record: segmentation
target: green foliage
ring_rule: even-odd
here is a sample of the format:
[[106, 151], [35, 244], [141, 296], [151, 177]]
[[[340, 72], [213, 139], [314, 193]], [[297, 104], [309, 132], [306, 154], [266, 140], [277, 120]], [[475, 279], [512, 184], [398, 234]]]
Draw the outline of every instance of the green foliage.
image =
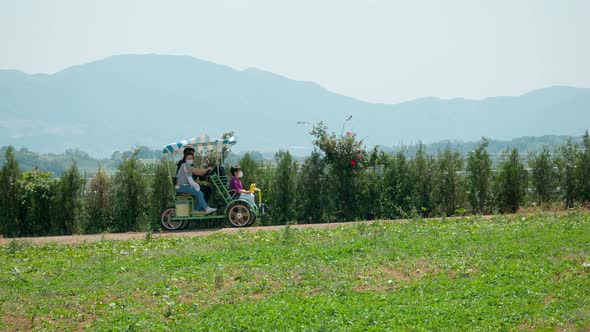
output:
[[544, 204], [553, 201], [557, 185], [557, 171], [554, 167], [554, 162], [552, 159], [549, 148], [546, 146], [539, 154], [532, 152], [529, 161], [529, 165], [532, 169], [532, 174], [531, 178], [533, 193], [535, 198], [539, 204]]
[[492, 163], [486, 150], [489, 144], [487, 139], [483, 138], [474, 151], [469, 152], [467, 160], [468, 184], [469, 202], [474, 212], [481, 213], [489, 212], [490, 199], [491, 193], [490, 187], [491, 181], [491, 167]]
[[[217, 164], [228, 160], [229, 153], [229, 148], [223, 146], [219, 154], [216, 150], [211, 150], [207, 152], [202, 156], [204, 164], [201, 166], [204, 168], [210, 167], [214, 168]], [[228, 139], [234, 136], [234, 132], [227, 132], [221, 135], [221, 139]], [[195, 156], [195, 162], [200, 163], [201, 154], [197, 153]]]
[[383, 178], [382, 165], [378, 166], [370, 167], [360, 174], [357, 181], [359, 190], [358, 199], [359, 199], [358, 206], [358, 218], [364, 220], [372, 220], [382, 218], [387, 210], [387, 204], [385, 192], [385, 185]]
[[432, 216], [436, 208], [436, 204], [434, 195], [435, 189], [434, 185], [436, 172], [436, 162], [433, 156], [427, 155], [423, 144], [419, 144], [413, 162], [413, 168], [411, 173], [414, 178], [415, 206], [419, 209], [420, 213], [423, 217], [428, 217]]
[[393, 218], [412, 218], [416, 213], [415, 185], [416, 183], [411, 163], [402, 152], [398, 152], [395, 156], [390, 159], [386, 167], [384, 176], [385, 194], [387, 200], [389, 213], [388, 217]]
[[504, 160], [500, 165], [500, 169], [495, 181], [497, 197], [497, 205], [500, 211], [510, 213], [517, 212], [525, 200], [526, 192], [528, 184], [528, 175], [520, 158], [517, 149], [513, 149], [505, 152]]
[[281, 151], [276, 154], [275, 158], [277, 165], [271, 186], [272, 195], [269, 201], [270, 205], [271, 220], [273, 224], [285, 224], [295, 219], [296, 215], [295, 206], [295, 201], [297, 193], [295, 190], [295, 178], [297, 174], [297, 164], [293, 160], [289, 152], [287, 151]]
[[[257, 219], [259, 224], [282, 224], [293, 221], [311, 222], [385, 218], [409, 218], [458, 215], [468, 213], [513, 212], [535, 200], [544, 208], [560, 199], [570, 208], [577, 204], [586, 205], [590, 202], [590, 135], [586, 134], [576, 143], [572, 140], [557, 149], [555, 158], [548, 148], [529, 154], [530, 184], [529, 173], [516, 149], [504, 153], [502, 163], [494, 163], [489, 154], [489, 143], [485, 138], [467, 155], [466, 164], [460, 154], [448, 148], [436, 155], [429, 154], [427, 146], [420, 144], [408, 151], [401, 151], [391, 157], [375, 147], [370, 153], [364, 151], [362, 143], [354, 134], [336, 135], [320, 122], [311, 131], [317, 150], [302, 162], [299, 172], [293, 156], [281, 151], [272, 163], [262, 161], [260, 153], [246, 153], [239, 162], [245, 175], [242, 179], [245, 189], [255, 182], [262, 191], [263, 202], [268, 203], [270, 213]], [[66, 234], [83, 232], [126, 231], [157, 228], [162, 210], [171, 206], [172, 187], [169, 182], [165, 161], [143, 163], [139, 157], [151, 157], [149, 149], [142, 147], [134, 153], [117, 154], [118, 173], [110, 179], [101, 168], [84, 192], [84, 181], [78, 170], [78, 161], [87, 159], [88, 155], [76, 149], [65, 152], [75, 164], [63, 171], [59, 180], [51, 179], [51, 174], [34, 169], [23, 179], [14, 149], [2, 148], [6, 160], [0, 173], [0, 233], [4, 236]], [[215, 192], [209, 202], [212, 207], [223, 208], [226, 203]], [[203, 166], [208, 166], [212, 155], [198, 156]], [[22, 148], [18, 153], [28, 159], [35, 155]], [[205, 223], [202, 227], [219, 226], [217, 222]]]
[[328, 171], [331, 175], [330, 187], [337, 203], [337, 217], [341, 220], [351, 220], [355, 218], [358, 208], [358, 196], [359, 188], [356, 180], [359, 174], [368, 166], [370, 162], [366, 156], [364, 149], [363, 141], [357, 139], [355, 133], [348, 132], [343, 136], [338, 136], [333, 132], [328, 134], [328, 128], [321, 122], [314, 126], [310, 133], [315, 138], [314, 144], [319, 150], [323, 152], [325, 161], [329, 167]]
[[[88, 153], [77, 149], [69, 149], [61, 153], [54, 153], [42, 154], [31, 151], [26, 148], [20, 148], [14, 152], [15, 159], [18, 161], [21, 171], [30, 170], [36, 168], [46, 171], [52, 172], [56, 177], [60, 177], [71, 165], [72, 161], [76, 162], [78, 168], [82, 173], [95, 174], [99, 163], [105, 168], [109, 170], [115, 170], [122, 157], [115, 159], [99, 159], [91, 157]], [[7, 147], [1, 147], [0, 152], [3, 156]], [[2, 161], [0, 158], [0, 165], [2, 165]]]
[[[269, 205], [273, 198], [273, 184], [275, 171], [274, 167], [266, 166], [264, 167], [259, 167], [257, 170], [256, 180], [257, 188], [260, 188], [262, 191], [262, 200], [264, 204], [267, 204], [267, 209], [268, 207], [271, 211], [273, 207]], [[273, 223], [270, 211], [266, 211], [269, 212], [265, 215], [258, 215], [256, 223], [264, 225], [269, 225]], [[258, 193], [255, 193], [255, 198], [257, 204], [258, 202]]]
[[149, 208], [151, 209], [150, 220], [150, 229], [156, 229], [159, 227], [161, 215], [166, 209], [172, 206], [173, 200], [173, 188], [169, 172], [173, 169], [175, 169], [173, 163], [162, 157], [159, 162], [155, 166], [154, 175], [151, 183], [150, 202]]
[[147, 211], [148, 203], [147, 185], [144, 173], [144, 167], [142, 163], [138, 158], [137, 152], [130, 156], [125, 158], [119, 166], [118, 171], [114, 178], [113, 189], [114, 187], [114, 221], [113, 230], [119, 232], [134, 230], [149, 229], [148, 210]]
[[583, 137], [583, 141], [581, 146], [581, 150], [578, 163], [577, 164], [579, 184], [579, 197], [580, 201], [586, 204], [590, 204], [590, 136], [587, 130]]
[[19, 218], [20, 204], [19, 199], [20, 193], [19, 182], [21, 175], [18, 164], [15, 158], [13, 147], [8, 147], [4, 154], [5, 162], [0, 171], [0, 234], [7, 236], [19, 236]]
[[463, 180], [458, 173], [463, 170], [463, 160], [458, 152], [452, 152], [449, 146], [443, 151], [445, 152], [439, 154], [436, 164], [436, 170], [435, 195], [441, 214], [448, 216], [453, 215], [459, 208], [463, 207], [464, 196], [463, 185]]
[[[571, 139], [576, 145], [582, 143], [582, 136], [550, 135], [545, 135], [536, 137], [528, 136], [506, 140], [486, 139], [488, 144], [486, 150], [492, 159], [493, 167], [496, 166], [493, 156], [500, 155], [507, 149], [515, 148], [522, 153], [541, 152], [545, 146], [549, 146], [551, 150], [564, 145]], [[468, 142], [449, 140], [441, 140], [441, 141], [424, 145], [423, 148], [427, 154], [435, 155], [438, 151], [441, 151], [450, 146], [452, 150], [458, 152], [463, 156], [467, 156], [475, 150], [483, 142]], [[405, 153], [407, 157], [413, 157], [419, 148], [419, 145], [413, 145], [411, 146], [404, 146], [382, 147], [387, 153], [394, 154], [401, 151]]]
[[52, 212], [57, 210], [62, 207], [53, 204], [56, 200], [60, 184], [59, 180], [54, 178], [52, 173], [43, 171], [35, 170], [24, 172], [19, 179], [19, 185], [20, 219], [18, 234], [20, 236], [37, 236], [51, 234], [59, 234], [67, 230], [64, 223], [60, 224], [56, 224], [52, 221], [58, 220], [52, 217]]
[[321, 221], [325, 218], [329, 202], [328, 201], [331, 194], [326, 187], [326, 165], [320, 153], [314, 150], [310, 156], [302, 163], [301, 168], [297, 177], [296, 185], [297, 189], [296, 202], [299, 220], [312, 223]]
[[570, 139], [567, 144], [558, 148], [559, 155], [556, 161], [558, 169], [558, 175], [559, 185], [561, 189], [561, 196], [565, 203], [566, 207], [571, 208], [573, 207], [575, 202], [579, 196], [579, 173], [577, 169], [577, 164], [579, 164], [580, 155], [578, 150], [578, 146]]
[[84, 224], [83, 217], [84, 213], [83, 208], [83, 193], [85, 184], [85, 180], [78, 171], [75, 161], [71, 166], [61, 177], [57, 187], [56, 206], [56, 216], [54, 219], [54, 227], [57, 232], [63, 232], [67, 234], [81, 233]]
[[[245, 188], [249, 188], [250, 184], [258, 182], [258, 179], [261, 172], [261, 166], [251, 157], [250, 153], [245, 153], [243, 157], [240, 160], [239, 166], [240, 166], [244, 175], [241, 180]], [[227, 171], [230, 178], [233, 174], [229, 174], [230, 169], [228, 167]]]
[[107, 241], [76, 245], [27, 245], [17, 241], [0, 247], [0, 290], [3, 314], [0, 330], [70, 331], [75, 330], [104, 331], [122, 330], [233, 331], [366, 331], [464, 331], [561, 330], [586, 331], [590, 325], [590, 288], [588, 246], [590, 239], [590, 214], [572, 213], [490, 218], [471, 217], [445, 221], [423, 220], [415, 222], [364, 223], [324, 229], [290, 227], [275, 231], [220, 233], [197, 237], [160, 238], [155, 232], [151, 240]]
[[92, 178], [85, 196], [85, 209], [88, 216], [84, 229], [86, 233], [98, 233], [110, 230], [113, 226], [113, 207], [111, 185], [110, 181], [104, 170], [99, 167], [97, 174]]

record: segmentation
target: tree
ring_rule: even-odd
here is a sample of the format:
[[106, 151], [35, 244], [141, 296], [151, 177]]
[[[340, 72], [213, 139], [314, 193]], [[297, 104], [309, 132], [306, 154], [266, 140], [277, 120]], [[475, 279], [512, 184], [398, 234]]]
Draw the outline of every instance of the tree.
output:
[[144, 165], [139, 161], [137, 151], [125, 157], [119, 166], [114, 179], [114, 231], [121, 232], [145, 229], [149, 227], [147, 204], [148, 199], [146, 182], [144, 178]]
[[273, 224], [285, 224], [295, 219], [296, 216], [294, 206], [296, 194], [295, 189], [295, 180], [297, 169], [297, 164], [293, 160], [289, 152], [287, 151], [279, 151], [275, 156], [277, 167], [274, 176], [271, 190], [272, 194], [270, 209]]
[[384, 190], [385, 183], [383, 180], [383, 175], [377, 166], [366, 169], [360, 174], [358, 179], [359, 187], [359, 192], [358, 196], [359, 202], [359, 212], [358, 217], [367, 220], [373, 220], [381, 217], [385, 213], [387, 205]]
[[463, 160], [458, 152], [452, 152], [448, 146], [441, 155], [440, 152], [436, 164], [436, 171], [435, 192], [436, 198], [440, 211], [446, 215], [454, 215], [463, 202], [463, 195], [461, 179], [458, 174], [463, 168]]
[[489, 155], [486, 150], [489, 144], [487, 139], [483, 138], [474, 151], [469, 152], [467, 160], [468, 188], [470, 205], [473, 210], [478, 213], [484, 213], [488, 211], [490, 195], [491, 165], [491, 161]]
[[[246, 189], [253, 183], [257, 183], [259, 178], [260, 168], [261, 168], [255, 160], [251, 157], [250, 153], [246, 152], [240, 160], [240, 165], [241, 169], [244, 174], [243, 178], [241, 180], [243, 184]], [[233, 175], [229, 174], [227, 175], [231, 177]]]
[[571, 139], [563, 146], [559, 147], [558, 152], [558, 157], [556, 161], [558, 169], [558, 178], [561, 196], [564, 201], [567, 208], [572, 208], [579, 195], [579, 182], [577, 168], [580, 158], [578, 150], [578, 145], [573, 143]]
[[21, 176], [18, 163], [15, 158], [13, 147], [8, 147], [5, 152], [5, 162], [0, 172], [0, 234], [11, 237], [19, 235], [19, 180]]
[[538, 203], [542, 204], [550, 202], [553, 198], [556, 187], [557, 172], [554, 169], [554, 164], [548, 146], [544, 146], [543, 150], [539, 154], [532, 152], [529, 158], [529, 164], [532, 170], [532, 187], [534, 195]]
[[415, 178], [412, 170], [411, 163], [407, 159], [403, 152], [400, 151], [394, 156], [390, 158], [386, 166], [383, 182], [385, 182], [384, 186], [386, 201], [386, 208], [390, 211], [389, 216], [393, 218], [404, 218], [413, 217], [416, 213], [415, 183]]
[[590, 136], [587, 130], [583, 137], [581, 149], [577, 165], [578, 182], [579, 186], [579, 192], [580, 200], [586, 204], [590, 203]]
[[159, 225], [161, 214], [172, 205], [172, 192], [173, 188], [169, 173], [169, 169], [174, 168], [167, 159], [161, 158], [155, 167], [153, 180], [151, 184], [151, 189], [150, 201], [151, 215], [150, 220], [152, 229], [156, 229]]
[[23, 173], [19, 180], [19, 197], [20, 207], [19, 220], [21, 221], [19, 227], [19, 236], [36, 236], [64, 234], [65, 232], [63, 225], [56, 225], [55, 221], [62, 220], [55, 217], [55, 212], [60, 209], [56, 204], [56, 197], [60, 181], [54, 177], [52, 173], [40, 171], [37, 168]]
[[521, 160], [517, 149], [514, 148], [510, 151], [506, 151], [502, 162], [499, 168], [499, 173], [495, 180], [495, 184], [498, 202], [499, 210], [505, 213], [516, 213], [523, 203], [525, 199], [528, 182], [528, 175]]
[[326, 166], [319, 152], [314, 150], [310, 156], [304, 162], [301, 167], [300, 174], [297, 178], [297, 190], [296, 203], [299, 214], [299, 218], [304, 221], [311, 222], [316, 222], [320, 221], [325, 217], [327, 201], [327, 194], [325, 185], [325, 178]]
[[415, 180], [414, 186], [415, 194], [414, 193], [416, 207], [419, 208], [420, 212], [423, 217], [430, 217], [435, 209], [435, 203], [433, 195], [434, 190], [433, 186], [434, 178], [434, 172], [435, 162], [433, 157], [426, 154], [424, 145], [421, 142], [419, 145], [412, 163]]
[[56, 216], [54, 229], [61, 234], [71, 234], [81, 232], [84, 224], [82, 220], [83, 208], [82, 200], [85, 183], [85, 179], [80, 174], [77, 167], [76, 162], [73, 162], [69, 169], [61, 176], [57, 189]]
[[386, 215], [390, 208], [388, 202], [386, 190], [388, 184], [384, 180], [386, 167], [389, 162], [390, 156], [381, 151], [376, 145], [368, 156], [368, 164], [371, 165], [359, 174], [358, 182], [359, 184], [359, 207], [360, 217], [367, 220], [373, 220]]
[[356, 134], [349, 132], [342, 136], [338, 136], [333, 132], [328, 134], [328, 128], [321, 122], [313, 126], [310, 134], [315, 137], [314, 144], [324, 155], [324, 160], [329, 167], [331, 191], [335, 198], [337, 206], [337, 218], [341, 220], [351, 220], [355, 218], [358, 206], [358, 189], [357, 176], [369, 165], [363, 147], [363, 141], [356, 138]]
[[84, 231], [87, 233], [96, 233], [108, 231], [112, 227], [113, 217], [112, 201], [110, 183], [107, 174], [99, 167], [97, 174], [91, 179], [85, 198], [85, 207], [88, 216]]

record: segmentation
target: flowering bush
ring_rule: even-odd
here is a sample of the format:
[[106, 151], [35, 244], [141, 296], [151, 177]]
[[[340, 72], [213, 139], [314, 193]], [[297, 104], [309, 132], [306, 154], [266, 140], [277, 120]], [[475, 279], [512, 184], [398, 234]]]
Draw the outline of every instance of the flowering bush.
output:
[[364, 145], [362, 140], [357, 140], [356, 134], [349, 131], [343, 136], [337, 136], [334, 132], [328, 133], [328, 128], [321, 122], [314, 126], [310, 134], [316, 138], [314, 144], [324, 153], [327, 163], [333, 167], [342, 171], [343, 175], [353, 176], [368, 166], [365, 157]]
[[329, 168], [331, 179], [331, 189], [340, 205], [338, 214], [341, 219], [351, 219], [355, 212], [357, 204], [358, 187], [357, 180], [358, 174], [369, 166], [371, 158], [366, 158], [366, 154], [362, 140], [358, 140], [355, 133], [347, 131], [346, 135], [338, 136], [333, 132], [329, 133], [327, 127], [321, 122], [314, 126], [310, 134], [315, 137], [314, 144], [324, 155], [324, 159]]

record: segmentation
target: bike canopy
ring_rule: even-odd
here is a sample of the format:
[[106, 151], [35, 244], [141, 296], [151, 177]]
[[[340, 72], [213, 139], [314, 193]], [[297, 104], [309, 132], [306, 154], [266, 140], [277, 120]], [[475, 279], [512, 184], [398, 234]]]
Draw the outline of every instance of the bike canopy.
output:
[[196, 152], [203, 152], [212, 151], [221, 152], [223, 148], [229, 148], [237, 142], [234, 136], [226, 139], [212, 139], [206, 135], [201, 135], [201, 136], [172, 143], [168, 144], [163, 147], [162, 154], [166, 156], [170, 156], [178, 153], [182, 153], [185, 147], [189, 146], [195, 149]]

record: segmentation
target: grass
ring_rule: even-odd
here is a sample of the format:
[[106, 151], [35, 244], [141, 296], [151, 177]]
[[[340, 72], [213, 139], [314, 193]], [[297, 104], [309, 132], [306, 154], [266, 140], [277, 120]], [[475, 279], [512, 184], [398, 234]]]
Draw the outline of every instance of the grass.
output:
[[566, 214], [544, 214], [522, 217], [467, 218], [442, 220], [418, 220], [410, 222], [364, 223], [332, 229], [298, 229], [290, 227], [277, 231], [241, 232], [234, 234], [217, 233], [203, 237], [108, 241], [79, 245], [29, 245], [15, 241], [0, 248], [0, 330], [211, 330], [232, 331], [309, 330], [318, 331], [353, 330], [589, 330], [590, 323], [590, 214], [585, 212]]

